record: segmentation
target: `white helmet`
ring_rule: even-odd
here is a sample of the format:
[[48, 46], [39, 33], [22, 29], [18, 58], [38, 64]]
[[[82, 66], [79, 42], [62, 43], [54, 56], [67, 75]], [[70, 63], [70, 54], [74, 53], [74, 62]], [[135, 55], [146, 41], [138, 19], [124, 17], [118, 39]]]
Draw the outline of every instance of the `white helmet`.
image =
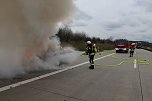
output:
[[91, 41], [87, 41], [87, 44], [91, 44]]

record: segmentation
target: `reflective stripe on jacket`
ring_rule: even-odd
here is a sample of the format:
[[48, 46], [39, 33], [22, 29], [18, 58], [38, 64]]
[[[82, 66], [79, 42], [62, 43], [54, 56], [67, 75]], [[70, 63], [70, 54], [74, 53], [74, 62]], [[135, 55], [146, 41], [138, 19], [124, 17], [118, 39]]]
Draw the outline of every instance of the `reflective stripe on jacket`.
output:
[[90, 55], [95, 55], [96, 51], [97, 53], [97, 48], [95, 46], [89, 45], [86, 47], [86, 53]]

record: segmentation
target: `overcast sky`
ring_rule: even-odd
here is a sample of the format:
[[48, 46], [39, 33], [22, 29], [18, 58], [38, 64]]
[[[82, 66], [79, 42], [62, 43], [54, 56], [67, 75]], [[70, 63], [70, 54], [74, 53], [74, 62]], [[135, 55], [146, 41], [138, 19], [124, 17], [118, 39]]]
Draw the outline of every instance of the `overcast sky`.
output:
[[82, 31], [88, 33], [89, 36], [94, 36], [98, 37], [105, 38], [112, 36], [116, 39], [117, 38], [125, 38], [131, 40], [141, 40], [150, 41], [152, 42], [152, 16], [152, 0], [76, 0], [75, 3], [77, 7], [75, 17], [73, 22], [71, 25], [72, 29], [75, 31]]

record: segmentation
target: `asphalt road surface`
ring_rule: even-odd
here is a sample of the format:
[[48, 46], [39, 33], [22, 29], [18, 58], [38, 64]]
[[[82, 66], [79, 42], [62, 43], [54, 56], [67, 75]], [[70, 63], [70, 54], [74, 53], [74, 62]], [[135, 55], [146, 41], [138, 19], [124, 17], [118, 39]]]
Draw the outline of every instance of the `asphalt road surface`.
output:
[[136, 50], [136, 52], [133, 58], [129, 58], [129, 54], [122, 54], [124, 53], [116, 54], [112, 54], [112, 52], [107, 52], [100, 55], [98, 54], [97, 53], [96, 58], [98, 58], [95, 62], [96, 65], [94, 70], [92, 70], [88, 69], [89, 65], [86, 61], [87, 61], [87, 56], [81, 56], [70, 66], [74, 66], [68, 69], [47, 77], [31, 82], [21, 85], [22, 86], [13, 87], [8, 90], [4, 88], [6, 87], [0, 88], [0, 101], [152, 101], [152, 62], [151, 64], [152, 58], [152, 53], [144, 50]]

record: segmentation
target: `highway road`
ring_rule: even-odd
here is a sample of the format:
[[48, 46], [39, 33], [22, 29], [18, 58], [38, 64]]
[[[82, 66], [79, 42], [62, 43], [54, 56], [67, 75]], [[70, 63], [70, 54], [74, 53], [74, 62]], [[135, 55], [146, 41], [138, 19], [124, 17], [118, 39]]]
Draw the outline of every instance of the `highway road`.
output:
[[133, 58], [129, 58], [129, 54], [125, 54], [121, 53], [120, 54], [116, 54], [112, 52], [108, 52], [101, 54], [102, 55], [97, 54], [95, 63], [96, 65], [94, 70], [88, 69], [89, 65], [87, 62], [87, 56], [81, 56], [67, 69], [62, 70], [64, 71], [57, 72], [53, 74], [49, 74], [50, 76], [40, 79], [30, 80], [33, 82], [26, 83], [22, 85], [8, 89], [6, 87], [0, 88], [0, 101], [152, 101], [152, 63], [151, 65], [152, 57], [152, 53], [144, 50], [137, 50]]

